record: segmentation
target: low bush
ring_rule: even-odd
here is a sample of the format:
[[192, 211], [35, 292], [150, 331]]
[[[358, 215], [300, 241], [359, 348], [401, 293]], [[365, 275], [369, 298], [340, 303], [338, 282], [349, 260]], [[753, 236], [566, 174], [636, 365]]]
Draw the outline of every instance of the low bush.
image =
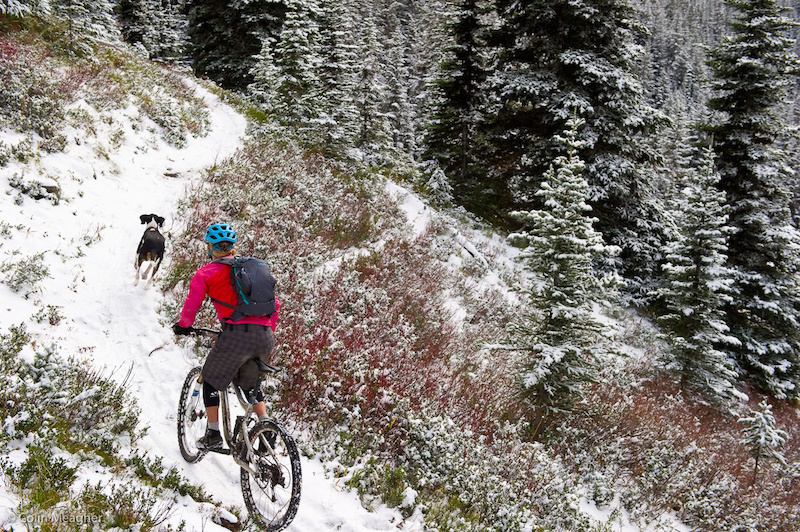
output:
[[[147, 530], [157, 530], [170, 515], [175, 493], [191, 496], [199, 501], [211, 501], [202, 489], [190, 484], [180, 476], [175, 468], [166, 469], [159, 459], [151, 459], [134, 451], [123, 460], [120, 452], [123, 440], [134, 444], [147, 430], [139, 425], [140, 411], [126, 389], [126, 379], [119, 383], [103, 375], [84, 362], [61, 358], [51, 348], [35, 353], [31, 361], [23, 351], [32, 347], [32, 338], [21, 324], [0, 335], [0, 416], [4, 421], [0, 437], [0, 468], [20, 500], [15, 512], [32, 528], [57, 531], [117, 528]], [[103, 467], [111, 481], [94, 484], [77, 485], [77, 469], [83, 462], [93, 462]], [[24, 447], [25, 459], [13, 461], [7, 456], [10, 448], [19, 449], [19, 441], [32, 442]]]
[[47, 66], [53, 67], [53, 61], [41, 49], [24, 44], [12, 36], [0, 34], [0, 85], [4, 88], [0, 93], [0, 115], [7, 125], [22, 132], [32, 132], [44, 139], [54, 138], [61, 129], [64, 118], [64, 108], [65, 102], [58, 79]]
[[13, 291], [17, 293], [24, 292], [25, 297], [39, 290], [39, 284], [45, 279], [50, 277], [49, 267], [44, 262], [44, 252], [16, 259], [10, 259], [0, 263], [0, 273], [4, 274], [3, 282]]
[[[694, 530], [710, 531], [792, 531], [800, 520], [800, 477], [796, 474], [800, 460], [800, 441], [793, 435], [783, 452], [789, 465], [772, 464], [765, 469], [754, 486], [752, 481], [754, 463], [743, 442], [742, 426], [736, 415], [680, 393], [679, 383], [670, 377], [654, 373], [633, 388], [613, 379], [595, 387], [582, 408], [576, 414], [563, 419], [552, 439], [558, 454], [572, 459], [581, 478], [598, 496], [594, 497], [598, 505], [606, 504], [611, 493], [621, 493], [621, 503], [642, 523], [650, 522], [665, 512], [673, 513]], [[800, 423], [792, 408], [778, 410], [778, 424], [795, 436], [800, 432]]]
[[45, 184], [38, 180], [27, 180], [15, 174], [9, 181], [9, 186], [18, 190], [18, 194], [15, 203], [21, 205], [24, 201], [22, 196], [27, 196], [35, 200], [46, 200], [50, 202], [54, 205], [58, 205], [61, 199], [61, 188], [56, 184]]
[[[36, 36], [56, 28], [59, 22], [43, 23], [26, 31], [0, 32], [0, 104], [0, 116], [7, 126], [36, 138], [38, 148], [47, 152], [61, 152], [67, 145], [67, 139], [62, 132], [67, 124], [93, 132], [98, 125], [71, 109], [70, 105], [82, 98], [99, 113], [122, 109], [133, 103], [141, 112], [140, 120], [145, 117], [155, 123], [157, 133], [171, 145], [183, 147], [191, 136], [199, 137], [207, 133], [209, 122], [208, 111], [203, 101], [178, 73], [145, 60], [122, 46], [84, 42], [81, 54], [64, 54], [57, 50], [47, 48]], [[0, 145], [0, 165], [7, 163], [15, 153]], [[111, 140], [118, 145], [122, 140], [117, 137]]]

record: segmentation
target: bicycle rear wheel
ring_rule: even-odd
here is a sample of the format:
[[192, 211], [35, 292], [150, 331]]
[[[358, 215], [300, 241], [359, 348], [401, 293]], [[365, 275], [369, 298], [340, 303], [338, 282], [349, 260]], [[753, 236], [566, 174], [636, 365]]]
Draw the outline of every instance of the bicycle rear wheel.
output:
[[301, 486], [301, 470], [299, 454], [294, 440], [281, 426], [272, 421], [264, 421], [256, 424], [249, 433], [250, 442], [254, 449], [255, 456], [250, 460], [251, 468], [259, 473], [254, 476], [245, 468], [241, 469], [241, 486], [245, 502], [252, 518], [267, 532], [278, 532], [287, 527], [295, 517], [299, 505]]
[[207, 419], [202, 397], [202, 385], [199, 380], [201, 367], [195, 367], [188, 373], [182, 388], [179, 401], [177, 426], [178, 436], [178, 442], [181, 454], [186, 461], [192, 463], [200, 461], [208, 452], [204, 449], [199, 449], [196, 442], [205, 434], [207, 426]]

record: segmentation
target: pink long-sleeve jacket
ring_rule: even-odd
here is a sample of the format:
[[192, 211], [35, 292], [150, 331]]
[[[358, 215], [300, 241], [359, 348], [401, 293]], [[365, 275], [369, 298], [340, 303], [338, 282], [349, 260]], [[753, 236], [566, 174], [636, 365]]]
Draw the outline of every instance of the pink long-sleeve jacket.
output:
[[[189, 292], [183, 307], [178, 325], [182, 327], [191, 327], [207, 295], [212, 298], [235, 306], [237, 302], [237, 297], [231, 284], [230, 266], [219, 263], [210, 263], [197, 270], [190, 283]], [[240, 324], [254, 324], [270, 326], [274, 333], [277, 327], [280, 304], [276, 297], [276, 310], [272, 315], [259, 317], [248, 316], [234, 323]], [[220, 321], [224, 321], [233, 314], [234, 310], [212, 301]]]

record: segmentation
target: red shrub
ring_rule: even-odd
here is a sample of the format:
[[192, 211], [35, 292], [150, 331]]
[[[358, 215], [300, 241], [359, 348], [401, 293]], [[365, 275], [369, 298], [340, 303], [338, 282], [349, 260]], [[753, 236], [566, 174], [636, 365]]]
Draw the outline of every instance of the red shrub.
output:
[[17, 40], [8, 36], [4, 35], [0, 35], [0, 60], [13, 60], [18, 53], [19, 49], [19, 44]]
[[[753, 464], [747, 448], [741, 443], [743, 427], [736, 416], [726, 414], [718, 408], [679, 394], [678, 382], [668, 377], [656, 377], [632, 388], [624, 388], [616, 384], [598, 385], [586, 402], [587, 408], [561, 421], [563, 444], [558, 447], [559, 453], [575, 461], [577, 469], [588, 475], [592, 471], [604, 471], [605, 477], [621, 480], [622, 500], [634, 514], [654, 517], [664, 511], [675, 511], [683, 522], [702, 530], [725, 530], [733, 523], [752, 526], [755, 531], [794, 531], [800, 518], [800, 479], [787, 477], [773, 463], [762, 468], [756, 485], [752, 485]], [[791, 408], [779, 408], [776, 418], [783, 429], [796, 434], [800, 424]], [[783, 451], [790, 463], [800, 461], [800, 449], [794, 436]]]
[[[491, 327], [456, 324], [445, 306], [445, 290], [453, 285], [448, 270], [432, 255], [432, 233], [411, 239], [401, 227], [403, 217], [385, 193], [366, 180], [356, 180], [319, 157], [256, 142], [213, 170], [208, 177], [214, 193], [198, 188], [187, 210], [189, 234], [199, 235], [211, 221], [228, 220], [237, 226], [240, 253], [268, 257], [278, 280], [278, 294], [281, 301], [280, 362], [290, 370], [284, 406], [293, 410], [296, 418], [325, 428], [348, 422], [381, 429], [382, 445], [401, 445], [402, 432], [396, 409], [401, 402], [414, 409], [426, 405], [447, 414], [478, 433], [491, 434], [496, 421], [510, 409], [508, 373], [503, 360], [483, 364], [475, 359], [476, 346]], [[197, 260], [182, 256], [179, 260], [194, 264]], [[483, 302], [489, 309], [500, 300]]]

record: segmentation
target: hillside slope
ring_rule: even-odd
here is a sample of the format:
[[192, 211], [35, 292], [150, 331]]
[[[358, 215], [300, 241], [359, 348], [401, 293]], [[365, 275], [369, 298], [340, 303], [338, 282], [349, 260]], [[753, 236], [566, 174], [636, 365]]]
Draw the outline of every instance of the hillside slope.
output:
[[[120, 455], [158, 457], [165, 468], [175, 467], [191, 483], [203, 487], [214, 503], [202, 503], [169, 491], [148, 510], [153, 514], [168, 513], [158, 529], [178, 529], [184, 522], [187, 530], [220, 530], [211, 518], [219, 514], [236, 521], [224, 508], [243, 508], [237, 468], [229, 458], [213, 456], [194, 466], [184, 463], [178, 451], [175, 430], [178, 393], [188, 370], [197, 363], [190, 347], [179, 347], [158, 312], [162, 299], [159, 289], [134, 286], [134, 254], [143, 230], [139, 214], [155, 213], [165, 217], [168, 251], [162, 274], [168, 270], [172, 248], [169, 235], [183, 226], [175, 214], [178, 201], [205, 170], [240, 148], [247, 121], [206, 89], [187, 79], [187, 90], [195, 94], [209, 120], [203, 136], [189, 136], [181, 148], [164, 141], [162, 128], [142, 115], [136, 106], [99, 111], [84, 99], [71, 103], [66, 111], [77, 110], [91, 121], [88, 129], [65, 128], [66, 148], [52, 155], [42, 151], [24, 162], [11, 161], [0, 169], [0, 180], [7, 190], [0, 198], [4, 235], [1, 247], [4, 273], [0, 291], [0, 331], [24, 324], [31, 338], [19, 354], [31, 364], [42, 349], [87, 360], [98, 373], [123, 385], [127, 405], [141, 408], [141, 429], [148, 428], [145, 435], [132, 444], [127, 437], [119, 440]], [[403, 519], [394, 511], [367, 512], [356, 497], [327, 479], [319, 462], [304, 460], [303, 497], [298, 517], [289, 530], [394, 530]], [[72, 455], [61, 449], [54, 453], [77, 470], [70, 489], [76, 498], [85, 485], [103, 484], [106, 495], [113, 493], [115, 483], [135, 487], [141, 483], [128, 473], [111, 471], [96, 458]], [[6, 482], [0, 490], [0, 530], [10, 530], [16, 523], [56, 518], [21, 507], [19, 494]], [[17, 430], [18, 438], [9, 442], [8, 467], [20, 467], [26, 460], [31, 437]], [[32, 263], [48, 273], [17, 283], [12, 282], [18, 271], [28, 271]], [[0, 139], [7, 147], [21, 144], [23, 136], [2, 128]], [[21, 182], [45, 191], [43, 197], [29, 186], [9, 187], [9, 182]], [[61, 514], [76, 519], [94, 517], [74, 515], [62, 504]], [[91, 392], [75, 400], [92, 402]], [[405, 530], [415, 530], [413, 523], [406, 523]]]

